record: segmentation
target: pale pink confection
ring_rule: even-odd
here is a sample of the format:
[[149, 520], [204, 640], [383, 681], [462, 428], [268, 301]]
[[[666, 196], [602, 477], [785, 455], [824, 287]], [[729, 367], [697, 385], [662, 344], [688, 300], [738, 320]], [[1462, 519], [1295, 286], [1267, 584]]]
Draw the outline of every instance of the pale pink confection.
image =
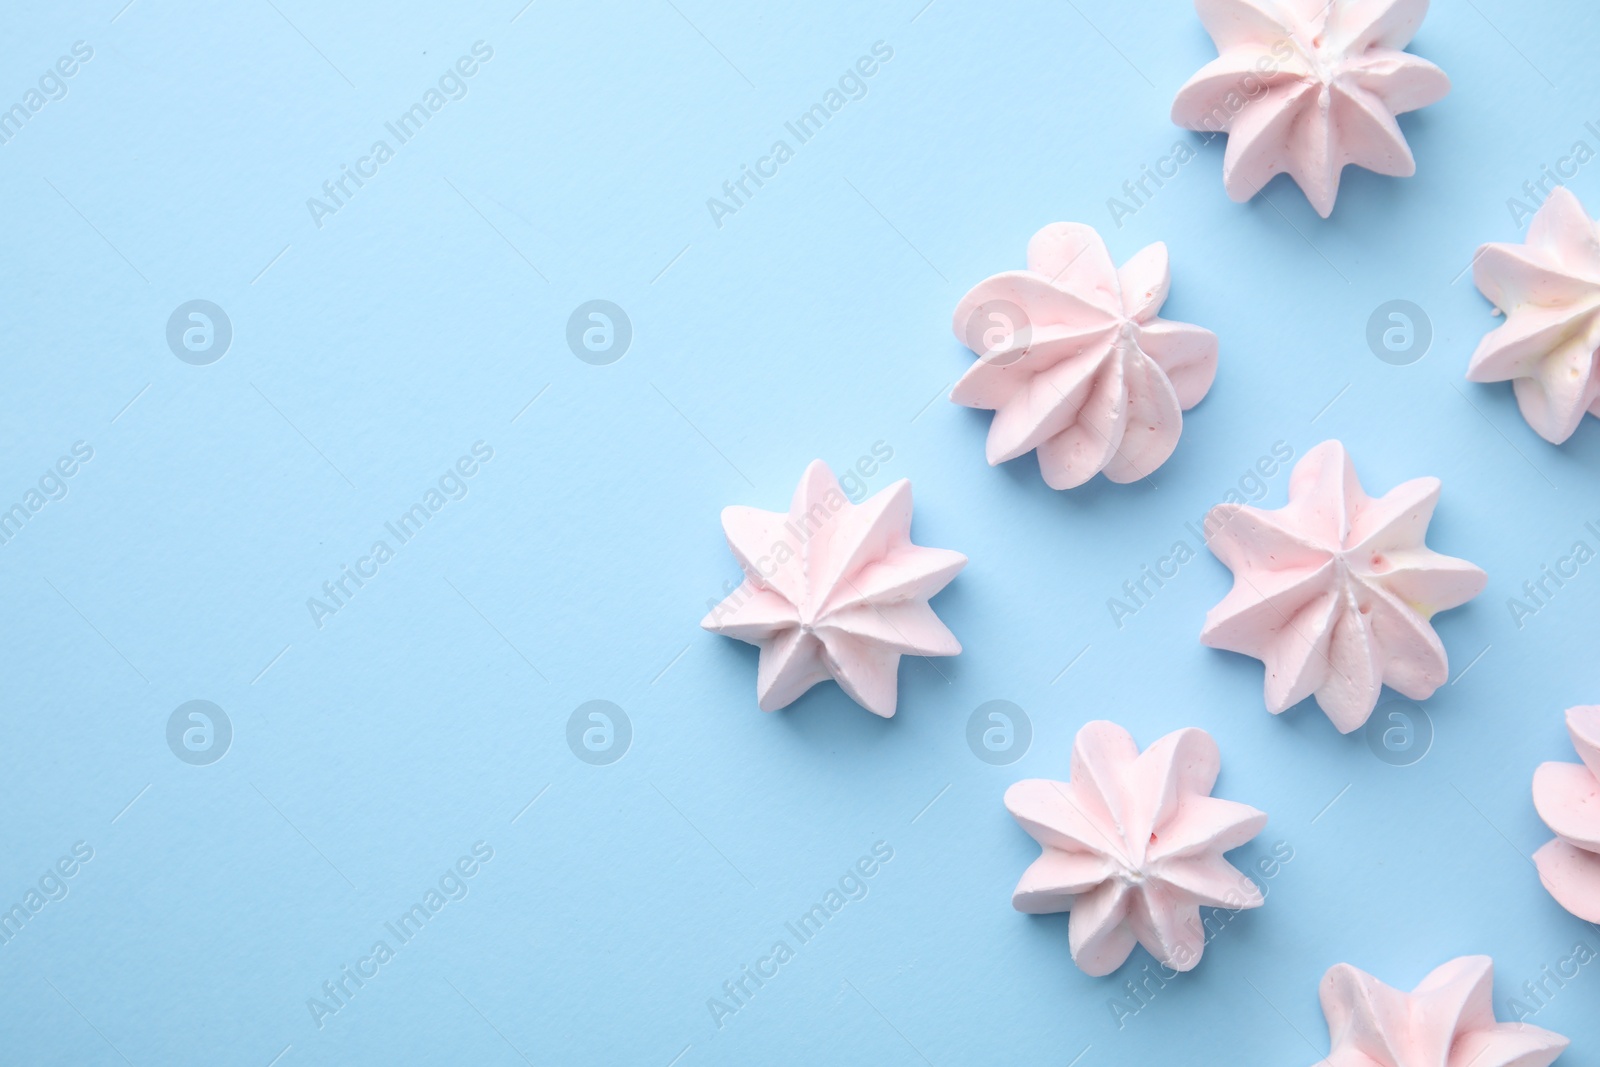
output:
[[1330, 1032], [1331, 1052], [1317, 1067], [1548, 1067], [1570, 1043], [1561, 1035], [1524, 1023], [1503, 1023], [1496, 1020], [1492, 1005], [1493, 960], [1486, 956], [1464, 956], [1434, 969], [1410, 994], [1396, 990], [1349, 964], [1339, 963], [1328, 971], [1320, 984], [1320, 999]]
[[1188, 727], [1161, 738], [1141, 754], [1128, 732], [1112, 722], [1094, 721], [1080, 729], [1071, 754], [1070, 781], [1024, 780], [1008, 788], [1004, 803], [1023, 829], [1043, 847], [1042, 855], [1025, 871], [1012, 897], [1015, 909], [1034, 914], [1069, 911], [1069, 944], [1073, 961], [1090, 976], [1104, 976], [1121, 966], [1138, 942], [1166, 967], [1185, 972], [1197, 965], [1208, 938], [1198, 911], [1202, 905], [1237, 910], [1259, 907], [1264, 898], [1256, 884], [1225, 860], [1223, 854], [1255, 838], [1268, 818], [1254, 807], [1209, 796], [1221, 767], [1217, 745], [1206, 731]]
[[1343, 167], [1352, 164], [1389, 176], [1411, 176], [1416, 163], [1394, 116], [1437, 102], [1449, 92], [1450, 80], [1436, 65], [1404, 51], [1427, 14], [1428, 0], [1195, 0], [1196, 11], [1220, 53], [1177, 92], [1171, 119], [1184, 128], [1229, 135], [1222, 171], [1228, 196], [1239, 203], [1251, 199], [1275, 174], [1288, 173], [1324, 219], [1333, 211]]
[[1028, 243], [1026, 270], [1004, 272], [978, 283], [960, 300], [953, 317], [954, 333], [981, 357], [954, 386], [950, 400], [965, 406], [995, 411], [985, 448], [991, 466], [1037, 450], [1042, 477], [1055, 490], [1080, 486], [1102, 471], [1111, 482], [1131, 482], [1147, 476], [1174, 452], [1182, 428], [1182, 411], [1196, 406], [1210, 388], [1217, 369], [1217, 335], [1203, 328], [1158, 317], [1170, 286], [1168, 251], [1161, 242], [1146, 247], [1117, 269], [1100, 235], [1087, 224], [1055, 223], [1042, 228]]
[[1207, 616], [1200, 638], [1204, 644], [1263, 660], [1267, 709], [1276, 715], [1311, 695], [1342, 734], [1366, 723], [1385, 683], [1411, 699], [1425, 699], [1448, 679], [1446, 650], [1429, 622], [1434, 613], [1463, 604], [1485, 588], [1486, 573], [1469, 562], [1430, 551], [1423, 542], [1442, 486], [1437, 478], [1414, 478], [1375, 500], [1364, 494], [1343, 444], [1333, 439], [1310, 449], [1291, 472], [1288, 506], [1274, 511], [1227, 503], [1212, 509], [1205, 522], [1208, 547], [1234, 573], [1234, 588]]
[[723, 510], [722, 523], [731, 550], [745, 572], [745, 581], [702, 620], [704, 629], [760, 646], [757, 687], [760, 708], [769, 712], [788, 705], [817, 683], [833, 678], [851, 698], [876, 715], [891, 717], [896, 711], [898, 666], [901, 655], [950, 656], [962, 651], [958, 641], [927, 604], [967, 564], [965, 555], [911, 544], [912, 493], [910, 483], [903, 478], [858, 505], [850, 502], [826, 464], [817, 459], [806, 468], [787, 514], [734, 505]]
[[1479, 289], [1507, 319], [1482, 339], [1470, 362], [1467, 379], [1477, 382], [1511, 381], [1523, 417], [1540, 436], [1558, 445], [1574, 434], [1586, 411], [1600, 416], [1600, 377], [1596, 373], [1596, 357], [1600, 344], [1600, 228], [1587, 215], [1577, 197], [1566, 188], [1558, 187], [1534, 215], [1524, 244], [1492, 243], [1480, 247], [1474, 260], [1474, 279]]
[[1565, 715], [1569, 732], [1582, 763], [1546, 762], [1537, 769], [1533, 781], [1533, 796], [1537, 812], [1557, 837], [1539, 849], [1533, 858], [1543, 884], [1562, 907], [1587, 922], [1600, 923], [1600, 706], [1580, 706], [1569, 709]]

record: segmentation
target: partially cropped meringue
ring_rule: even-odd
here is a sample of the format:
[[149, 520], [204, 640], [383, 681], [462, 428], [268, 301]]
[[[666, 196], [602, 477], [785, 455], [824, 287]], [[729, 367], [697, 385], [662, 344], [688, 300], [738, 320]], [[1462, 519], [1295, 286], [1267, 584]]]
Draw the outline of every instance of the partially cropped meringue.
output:
[[1183, 729], [1161, 738], [1141, 754], [1128, 732], [1112, 722], [1094, 721], [1080, 729], [1072, 750], [1070, 781], [1024, 780], [1008, 788], [1004, 803], [1021, 826], [1044, 850], [1023, 875], [1012, 897], [1016, 910], [1037, 914], [1070, 910], [1069, 943], [1073, 961], [1092, 977], [1110, 974], [1126, 960], [1138, 942], [1165, 966], [1187, 972], [1198, 963], [1207, 939], [1198, 911], [1201, 905], [1237, 910], [1259, 907], [1264, 899], [1257, 885], [1226, 861], [1222, 854], [1256, 837], [1268, 816], [1246, 805], [1209, 796], [1221, 767], [1218, 749], [1209, 734], [1197, 728]]
[[1166, 245], [1148, 245], [1118, 270], [1098, 233], [1089, 225], [1057, 222], [1041, 229], [1028, 243], [1027, 270], [998, 273], [974, 286], [957, 305], [952, 329], [980, 357], [954, 387], [950, 398], [957, 404], [996, 412], [987, 437], [986, 456], [992, 466], [1036, 450], [1042, 475], [1053, 489], [1081, 486], [1101, 470], [1113, 482], [1132, 482], [1148, 475], [1172, 454], [1182, 429], [1182, 414], [1202, 400], [1216, 375], [1217, 336], [1204, 328], [1157, 317], [1171, 283]]
[[1233, 201], [1249, 201], [1275, 174], [1288, 173], [1324, 219], [1333, 211], [1343, 167], [1352, 163], [1384, 175], [1411, 176], [1416, 163], [1394, 116], [1435, 103], [1447, 94], [1451, 82], [1436, 65], [1404, 51], [1426, 15], [1428, 0], [1195, 0], [1196, 10], [1220, 53], [1177, 92], [1171, 120], [1185, 128], [1229, 135], [1223, 166], [1224, 186]]
[[912, 495], [909, 480], [900, 480], [858, 505], [850, 503], [827, 465], [818, 459], [807, 467], [786, 514], [733, 505], [721, 513], [728, 544], [746, 574], [744, 582], [701, 621], [704, 628], [760, 647], [757, 687], [760, 708], [769, 712], [788, 705], [817, 683], [833, 678], [851, 698], [876, 715], [890, 717], [896, 711], [898, 666], [901, 655], [950, 656], [962, 651], [959, 642], [928, 605], [928, 599], [945, 587], [968, 561], [961, 553], [911, 544]]
[[1318, 1067], [1548, 1067], [1570, 1043], [1566, 1037], [1528, 1024], [1497, 1022], [1492, 1008], [1493, 962], [1487, 955], [1456, 958], [1432, 971], [1411, 993], [1400, 992], [1347, 963], [1337, 964], [1326, 973], [1320, 985], [1320, 998], [1330, 1033], [1331, 1051]]
[[1578, 706], [1566, 712], [1567, 727], [1582, 763], [1546, 762], [1537, 769], [1533, 782], [1533, 797], [1538, 814], [1557, 837], [1535, 852], [1533, 858], [1543, 884], [1562, 907], [1587, 922], [1600, 923], [1600, 706]]
[[1585, 212], [1577, 197], [1565, 187], [1558, 187], [1534, 215], [1524, 244], [1494, 243], [1483, 245], [1475, 256], [1474, 279], [1481, 292], [1506, 316], [1506, 321], [1483, 338], [1471, 360], [1466, 378], [1476, 382], [1512, 381], [1520, 410], [1531, 427], [1546, 440], [1560, 445], [1575, 432], [1586, 411], [1600, 416], [1600, 375], [1596, 374], [1597, 351], [1600, 347], [1600, 229]]
[[1265, 665], [1265, 701], [1274, 715], [1312, 695], [1340, 732], [1349, 733], [1366, 723], [1385, 683], [1411, 699], [1425, 699], [1448, 679], [1446, 651], [1430, 623], [1432, 614], [1465, 603], [1484, 589], [1487, 575], [1471, 563], [1428, 550], [1423, 540], [1442, 486], [1437, 478], [1417, 478], [1374, 500], [1363, 492], [1343, 444], [1333, 439], [1311, 449], [1295, 467], [1290, 480], [1288, 506], [1274, 511], [1227, 503], [1212, 509], [1205, 522], [1208, 547], [1234, 573], [1234, 588], [1207, 616], [1200, 638], [1204, 644], [1261, 659]]

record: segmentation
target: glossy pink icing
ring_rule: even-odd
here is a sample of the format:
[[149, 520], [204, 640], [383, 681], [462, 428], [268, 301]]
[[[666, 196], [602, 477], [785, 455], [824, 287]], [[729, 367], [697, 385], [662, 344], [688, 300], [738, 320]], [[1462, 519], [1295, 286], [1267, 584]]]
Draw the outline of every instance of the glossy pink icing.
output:
[[1034, 779], [1015, 783], [1005, 793], [1005, 804], [1022, 828], [1042, 846], [1042, 855], [1025, 871], [1012, 897], [1016, 910], [1037, 914], [1070, 910], [1069, 943], [1073, 961], [1091, 976], [1107, 975], [1125, 962], [1137, 942], [1172, 970], [1187, 971], [1197, 965], [1207, 940], [1198, 909], [1203, 905], [1239, 910], [1261, 906], [1264, 900], [1258, 887], [1222, 857], [1257, 835], [1268, 820], [1266, 814], [1246, 805], [1210, 796], [1221, 764], [1217, 746], [1205, 731], [1190, 727], [1165, 736], [1141, 753], [1127, 730], [1109, 721], [1087, 723], [1075, 737], [1068, 782]]
[[1064, 489], [1082, 485], [1100, 471], [1117, 483], [1144, 478], [1172, 454], [1182, 429], [1182, 414], [1205, 396], [1216, 373], [1217, 337], [1207, 329], [1158, 317], [1171, 283], [1166, 245], [1150, 244], [1117, 269], [1101, 237], [1090, 225], [1057, 222], [1042, 229], [1029, 241], [1026, 270], [1001, 273], [976, 284], [959, 302], [952, 321], [956, 335], [981, 355], [950, 393], [954, 403], [996, 412], [987, 435], [986, 456], [992, 466], [1036, 450], [1042, 475], [1051, 488]]
[[1487, 955], [1455, 958], [1434, 970], [1410, 994], [1396, 990], [1349, 964], [1339, 963], [1327, 972], [1318, 990], [1330, 1032], [1331, 1052], [1320, 1064], [1329, 1067], [1548, 1067], [1570, 1043], [1566, 1037], [1528, 1024], [1497, 1022], [1492, 1008], [1493, 962]]
[[852, 699], [879, 716], [892, 716], [896, 710], [898, 665], [901, 655], [950, 656], [961, 652], [960, 644], [927, 603], [967, 564], [965, 555], [911, 544], [912, 493], [909, 481], [900, 480], [860, 504], [851, 504], [826, 464], [817, 459], [806, 468], [787, 514], [734, 505], [723, 510], [722, 521], [729, 546], [745, 573], [745, 581], [701, 621], [704, 628], [760, 647], [757, 687], [760, 708], [771, 711], [788, 705], [817, 683], [833, 678]]
[[1546, 440], [1560, 445], [1575, 432], [1586, 411], [1600, 416], [1600, 377], [1596, 373], [1596, 358], [1600, 343], [1600, 228], [1587, 215], [1577, 197], [1563, 186], [1557, 188], [1534, 215], [1524, 244], [1492, 243], [1480, 247], [1474, 260], [1474, 278], [1479, 290], [1506, 315], [1506, 321], [1483, 338], [1470, 361], [1467, 378], [1476, 382], [1512, 381], [1519, 407], [1528, 424]]
[[1557, 837], [1539, 849], [1532, 856], [1542, 882], [1559, 904], [1575, 915], [1591, 923], [1600, 923], [1600, 706], [1578, 706], [1566, 712], [1568, 730], [1582, 763], [1546, 762], [1537, 769], [1533, 781], [1533, 796], [1537, 812]]
[[1411, 176], [1416, 163], [1394, 116], [1435, 103], [1449, 92], [1450, 81], [1436, 65], [1404, 51], [1426, 15], [1428, 0], [1195, 0], [1195, 8], [1220, 53], [1179, 90], [1172, 108], [1172, 121], [1185, 128], [1229, 135], [1222, 171], [1226, 190], [1234, 201], [1250, 200], [1275, 174], [1288, 173], [1300, 186], [1315, 210], [1326, 219], [1333, 211], [1343, 167], [1352, 164], [1389, 176]]
[[1423, 540], [1442, 486], [1436, 478], [1414, 478], [1375, 500], [1364, 494], [1343, 444], [1335, 440], [1315, 446], [1296, 465], [1290, 479], [1288, 506], [1273, 511], [1226, 503], [1213, 509], [1206, 519], [1207, 545], [1235, 576], [1230, 593], [1208, 614], [1200, 637], [1204, 644], [1261, 659], [1265, 666], [1265, 698], [1268, 711], [1278, 714], [1312, 694], [1340, 732], [1349, 733], [1366, 723], [1385, 683], [1411, 699], [1425, 699], [1449, 678], [1446, 651], [1429, 621], [1434, 613], [1465, 603], [1484, 589], [1487, 575], [1471, 563], [1428, 550]]

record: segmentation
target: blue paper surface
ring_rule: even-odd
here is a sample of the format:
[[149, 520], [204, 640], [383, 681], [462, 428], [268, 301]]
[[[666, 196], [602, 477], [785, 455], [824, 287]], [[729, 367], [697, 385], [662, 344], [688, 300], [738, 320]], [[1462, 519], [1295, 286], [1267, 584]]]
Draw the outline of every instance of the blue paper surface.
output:
[[[1528, 795], [1539, 762], [1574, 759], [1560, 713], [1595, 699], [1600, 564], [1587, 563], [1525, 613], [1510, 604], [1583, 543], [1600, 550], [1600, 426], [1550, 447], [1520, 419], [1509, 386], [1465, 383], [1467, 357], [1496, 320], [1465, 271], [1480, 242], [1521, 240], [1547, 166], [1599, 211], [1600, 99], [1593, 10], [1578, 1], [1443, 0], [1411, 46], [1451, 74], [1449, 97], [1400, 121], [1419, 163], [1411, 180], [1347, 170], [1334, 216], [1324, 222], [1285, 178], [1242, 206], [1222, 192], [1222, 146], [1171, 126], [1171, 96], [1215, 51], [1187, 2], [724, 5], [698, 0], [477, 5], [109, 2], [10, 8], [0, 19], [0, 107], [23, 106], [0, 149], [8, 217], [0, 275], [0, 506], [28, 511], [0, 548], [5, 627], [0, 906], [40, 902], [0, 946], [0, 1061], [9, 1064], [673, 1064], [1312, 1063], [1328, 1049], [1316, 984], [1340, 960], [1405, 989], [1454, 955], [1493, 955], [1496, 1009], [1570, 1036], [1569, 1064], [1600, 1064], [1600, 964], [1549, 982], [1599, 932], [1554, 905], [1526, 857], [1549, 837]], [[1427, 474], [1445, 483], [1429, 544], [1486, 568], [1485, 594], [1437, 618], [1454, 679], [1423, 705], [1379, 708], [1409, 754], [1380, 759], [1365, 732], [1341, 737], [1309, 702], [1275, 719], [1262, 708], [1260, 663], [1200, 646], [1198, 628], [1231, 582], [1190, 526], [1230, 491], [1279, 507], [1288, 474], [1259, 460], [1342, 438], [1369, 493]], [[1029, 236], [1058, 219], [1097, 225], [1119, 263], [1157, 239], [1172, 250], [1169, 316], [1218, 333], [1221, 370], [1170, 461], [1143, 484], [1049, 491], [1031, 456], [990, 470], [982, 456], [989, 416], [944, 399], [972, 357], [950, 334], [950, 312], [969, 285], [1022, 263]], [[1064, 776], [1074, 732], [1095, 717], [1122, 722], [1142, 745], [1190, 724], [1212, 732], [1224, 756], [1218, 794], [1268, 811], [1267, 831], [1232, 857], [1268, 890], [1263, 909], [1220, 918], [1198, 970], [1160, 985], [1142, 949], [1112, 978], [1088, 979], [1068, 959], [1068, 916], [1020, 916], [1009, 893], [1038, 849], [1000, 805], [1012, 780]], [[965, 646], [959, 658], [903, 662], [899, 714], [883, 722], [824, 684], [776, 715], [755, 708], [755, 650], [697, 628], [737, 572], [718, 525], [725, 504], [782, 509], [810, 459], [841, 470], [875, 456], [865, 490], [913, 480], [916, 540], [972, 559], [934, 605]], [[970, 719], [991, 700], [1023, 710], [1029, 746], [1008, 766], [983, 761], [968, 743]], [[1420, 307], [1431, 339], [1414, 362], [1381, 360], [1367, 340], [1373, 313], [1399, 299]], [[1128, 615], [1108, 605], [1182, 544], [1197, 552]], [[1126, 190], [1182, 146], [1196, 155], [1134, 202]], [[802, 941], [789, 926], [839, 888], [848, 901]]]

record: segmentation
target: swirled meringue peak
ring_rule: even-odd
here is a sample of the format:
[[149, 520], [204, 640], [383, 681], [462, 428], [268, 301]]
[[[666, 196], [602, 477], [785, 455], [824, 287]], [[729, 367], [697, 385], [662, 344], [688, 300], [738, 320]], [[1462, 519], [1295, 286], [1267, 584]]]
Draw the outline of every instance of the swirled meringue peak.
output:
[[1321, 981], [1319, 993], [1330, 1034], [1331, 1051], [1318, 1067], [1548, 1067], [1570, 1044], [1566, 1037], [1525, 1023], [1498, 1023], [1492, 1007], [1493, 960], [1485, 955], [1455, 958], [1434, 970], [1410, 993], [1399, 991], [1347, 963], [1333, 965]]
[[1210, 796], [1221, 765], [1217, 745], [1206, 731], [1189, 727], [1164, 736], [1142, 753], [1128, 732], [1111, 721], [1086, 723], [1073, 742], [1069, 781], [1023, 780], [1006, 790], [1005, 805], [1024, 830], [1042, 846], [1042, 855], [1023, 873], [1012, 900], [1018, 911], [1035, 914], [1069, 911], [1069, 944], [1073, 961], [1090, 976], [1105, 976], [1123, 964], [1138, 942], [1166, 967], [1187, 972], [1198, 963], [1208, 938], [1198, 913], [1201, 905], [1237, 910], [1259, 907], [1265, 901], [1257, 885], [1224, 859], [1223, 854], [1253, 839], [1267, 823], [1267, 815], [1250, 806]]
[[1428, 0], [1195, 0], [1196, 11], [1220, 53], [1177, 92], [1171, 118], [1180, 127], [1229, 136], [1223, 166], [1225, 190], [1237, 203], [1251, 199], [1275, 174], [1286, 173], [1301, 187], [1314, 209], [1326, 219], [1334, 208], [1343, 167], [1352, 164], [1389, 176], [1411, 176], [1416, 163], [1394, 116], [1438, 102], [1450, 89], [1449, 79], [1437, 66], [1404, 51], [1427, 12]]
[[951, 656], [962, 651], [959, 642], [927, 604], [968, 562], [962, 553], [911, 544], [911, 484], [903, 478], [858, 505], [850, 502], [827, 465], [819, 459], [807, 466], [787, 514], [739, 506], [725, 508], [721, 519], [730, 548], [746, 574], [744, 582], [702, 619], [702, 628], [760, 647], [757, 687], [760, 708], [771, 712], [791, 703], [816, 684], [833, 678], [850, 698], [875, 714], [890, 718], [896, 711], [898, 665], [902, 655]]
[[1202, 400], [1216, 375], [1217, 336], [1204, 328], [1157, 317], [1171, 284], [1167, 246], [1153, 243], [1116, 269], [1101, 237], [1090, 225], [1057, 222], [1041, 229], [1028, 244], [1026, 270], [1001, 273], [976, 284], [960, 301], [953, 316], [953, 332], [980, 357], [952, 389], [952, 402], [995, 412], [985, 446], [991, 466], [1037, 450], [1042, 476], [1053, 489], [1075, 488], [1102, 471], [1111, 482], [1131, 482], [1147, 476], [1173, 453], [1182, 429], [1182, 413]]
[[1472, 563], [1428, 550], [1423, 540], [1442, 486], [1437, 478], [1414, 478], [1375, 500], [1364, 494], [1343, 444], [1333, 439], [1311, 449], [1296, 465], [1290, 478], [1288, 506], [1274, 511], [1227, 503], [1212, 509], [1205, 522], [1208, 548], [1235, 574], [1232, 590], [1207, 616], [1200, 638], [1204, 644], [1261, 659], [1265, 666], [1265, 699], [1268, 710], [1276, 715], [1311, 695], [1341, 733], [1349, 733], [1366, 723], [1385, 683], [1411, 699], [1428, 698], [1448, 677], [1447, 653], [1429, 621], [1434, 613], [1463, 604], [1483, 590], [1487, 575]]
[[1597, 351], [1600, 347], [1600, 229], [1585, 212], [1577, 197], [1566, 188], [1558, 186], [1534, 215], [1524, 244], [1492, 243], [1480, 247], [1474, 259], [1474, 280], [1480, 290], [1507, 319], [1482, 339], [1470, 362], [1466, 378], [1476, 382], [1512, 381], [1519, 407], [1528, 424], [1544, 439], [1559, 445], [1573, 435], [1586, 411], [1600, 416], [1600, 375], [1596, 374]]
[[1587, 922], [1600, 923], [1600, 706], [1581, 706], [1568, 709], [1565, 722], [1582, 763], [1546, 762], [1537, 769], [1533, 781], [1533, 797], [1538, 814], [1557, 837], [1535, 852], [1533, 858], [1543, 884], [1562, 907]]

